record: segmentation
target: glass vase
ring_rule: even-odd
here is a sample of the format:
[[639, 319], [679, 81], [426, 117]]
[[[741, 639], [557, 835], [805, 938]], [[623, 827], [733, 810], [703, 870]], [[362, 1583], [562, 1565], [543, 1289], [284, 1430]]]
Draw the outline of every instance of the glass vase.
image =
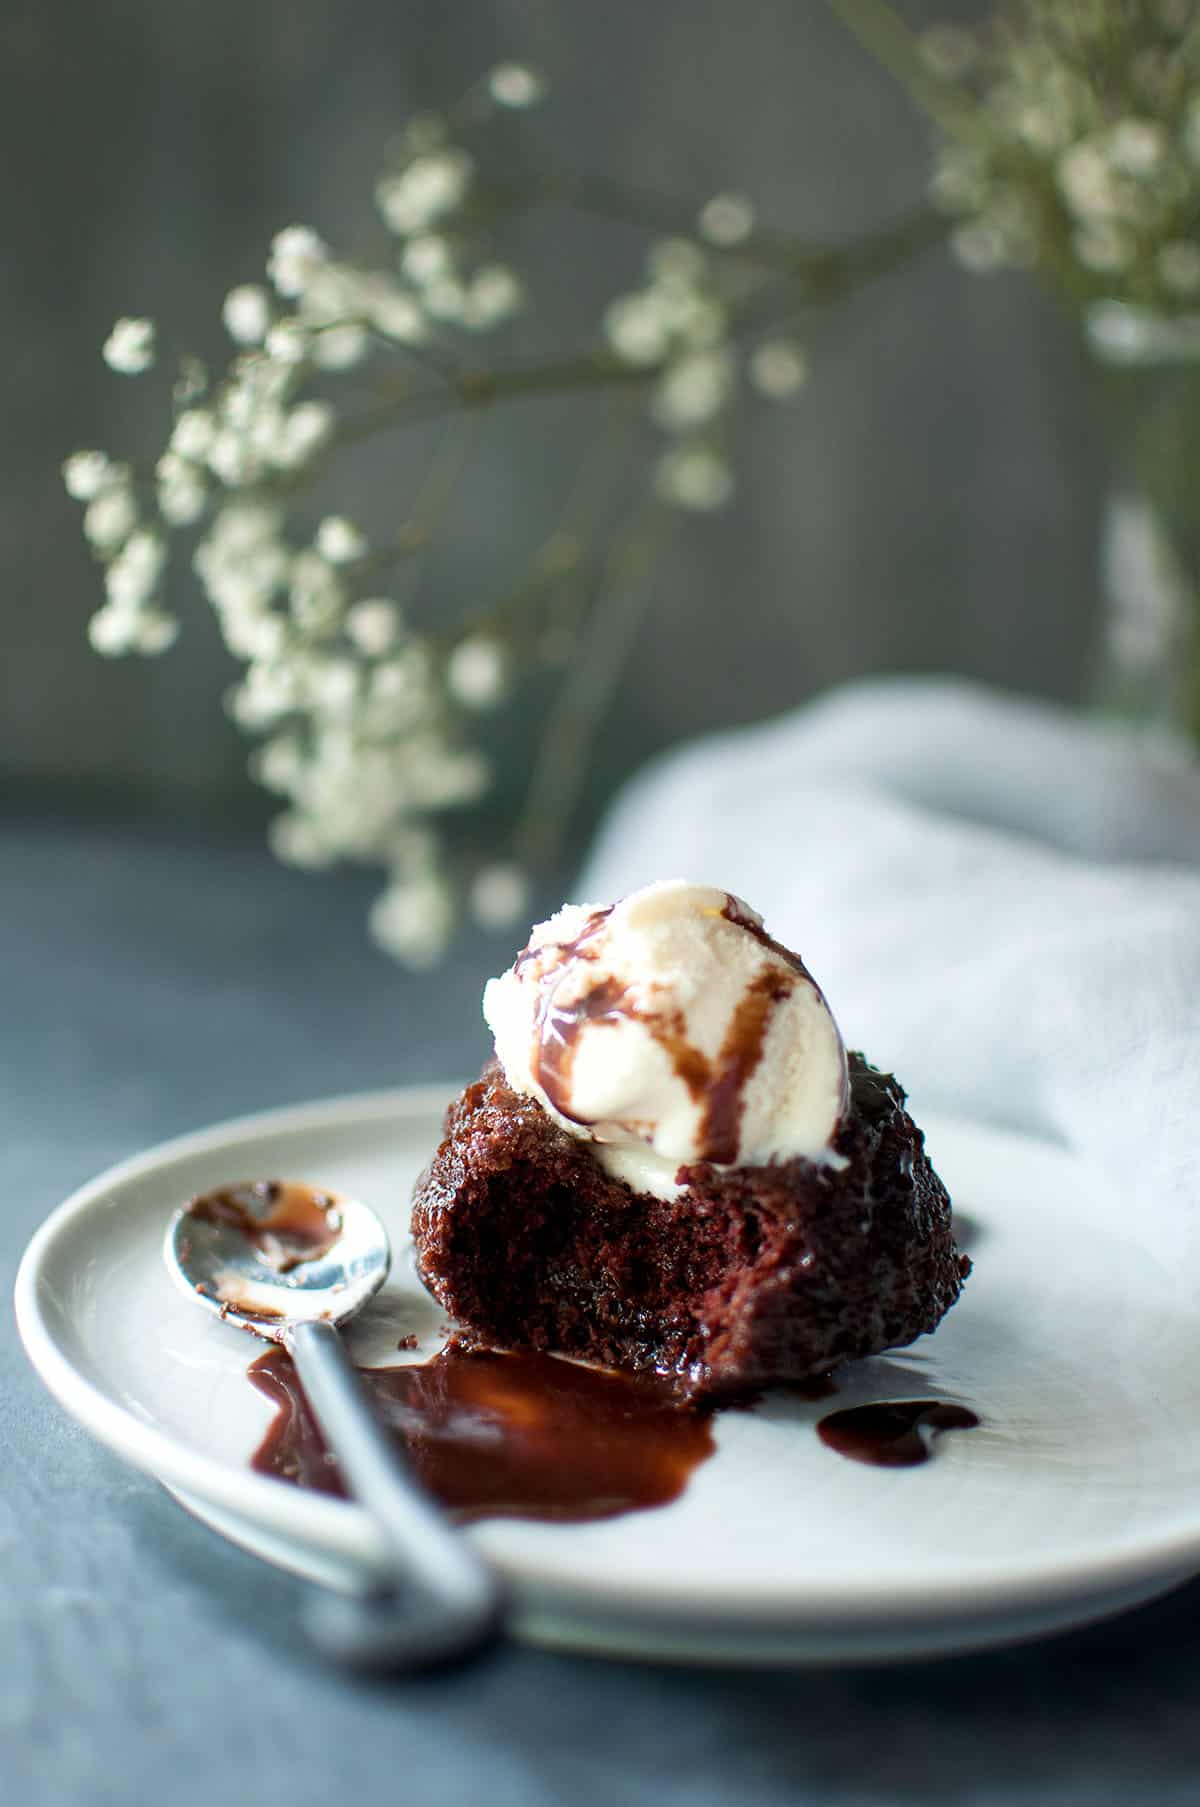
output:
[[1182, 732], [1200, 748], [1200, 322], [1162, 321], [1121, 308], [1122, 333], [1100, 338], [1090, 333], [1098, 414], [1106, 442], [1109, 486], [1102, 516], [1099, 570], [1103, 607], [1092, 689], [1098, 706], [1150, 730]]

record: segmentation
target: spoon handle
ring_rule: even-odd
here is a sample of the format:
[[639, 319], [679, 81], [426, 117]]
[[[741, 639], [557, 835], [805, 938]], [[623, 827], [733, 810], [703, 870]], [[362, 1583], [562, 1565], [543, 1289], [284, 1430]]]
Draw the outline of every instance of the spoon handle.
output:
[[375, 1587], [366, 1597], [323, 1596], [310, 1615], [313, 1633], [328, 1652], [344, 1660], [377, 1666], [432, 1663], [463, 1654], [495, 1633], [501, 1616], [501, 1596], [497, 1580], [466, 1537], [455, 1531], [411, 1475], [398, 1449], [387, 1437], [336, 1328], [326, 1321], [290, 1324], [284, 1338], [310, 1406], [355, 1498], [367, 1510], [389, 1547], [395, 1571], [386, 1585]]

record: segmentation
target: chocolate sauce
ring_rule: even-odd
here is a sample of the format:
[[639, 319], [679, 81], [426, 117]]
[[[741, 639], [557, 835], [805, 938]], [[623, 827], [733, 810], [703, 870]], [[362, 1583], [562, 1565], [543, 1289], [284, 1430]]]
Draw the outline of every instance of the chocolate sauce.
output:
[[625, 987], [617, 979], [608, 979], [567, 1006], [556, 1005], [553, 990], [545, 994], [538, 1015], [532, 1066], [533, 1075], [556, 1110], [571, 1121], [582, 1122], [570, 1108], [570, 1082], [579, 1035], [585, 1025], [616, 1021], [638, 1015]]
[[700, 1136], [700, 1159], [721, 1163], [733, 1163], [737, 1160], [745, 1086], [762, 1059], [768, 1026], [774, 1008], [791, 994], [795, 983], [793, 975], [768, 967], [756, 977], [737, 1006], [719, 1054], [709, 1071]]
[[933, 1440], [944, 1431], [978, 1427], [980, 1419], [972, 1410], [958, 1404], [932, 1400], [870, 1404], [831, 1413], [819, 1421], [817, 1428], [821, 1440], [840, 1454], [874, 1466], [901, 1467], [920, 1465], [931, 1458]]
[[815, 985], [811, 975], [798, 955], [778, 941], [767, 932], [761, 919], [732, 894], [726, 893], [726, 902], [721, 913], [729, 921], [749, 934], [764, 947], [788, 965], [796, 975]]
[[336, 1243], [341, 1231], [341, 1218], [334, 1199], [325, 1192], [297, 1183], [268, 1180], [226, 1186], [201, 1195], [188, 1204], [188, 1214], [196, 1220], [235, 1229], [260, 1251], [266, 1263], [281, 1274], [324, 1255]]
[[[789, 971], [782, 973], [772, 966], [763, 969], [740, 1000], [722, 1046], [713, 1061], [689, 1041], [681, 1013], [640, 1010], [626, 986], [610, 977], [566, 1005], [557, 1002], [555, 985], [545, 988], [535, 1020], [531, 1072], [557, 1113], [573, 1122], [584, 1122], [571, 1110], [571, 1076], [580, 1035], [587, 1025], [638, 1019], [670, 1057], [676, 1074], [702, 1109], [697, 1159], [725, 1164], [736, 1162], [746, 1084], [761, 1061], [772, 1011], [792, 992], [797, 974], [812, 982], [800, 959], [767, 936], [760, 923], [727, 894], [724, 916], [786, 962]], [[593, 912], [575, 939], [555, 945], [554, 975], [573, 959], [594, 959], [593, 945], [614, 906]], [[543, 948], [529, 947], [518, 956], [513, 969], [519, 971], [544, 952]]]
[[[600, 1371], [544, 1354], [475, 1352], [452, 1344], [425, 1363], [362, 1370], [376, 1410], [428, 1491], [462, 1522], [493, 1516], [567, 1522], [595, 1520], [665, 1505], [681, 1495], [693, 1471], [715, 1451], [709, 1418], [679, 1403], [669, 1382], [658, 1377]], [[250, 1366], [249, 1378], [279, 1409], [251, 1464], [256, 1470], [332, 1494], [345, 1494], [337, 1467], [319, 1435], [286, 1352], [275, 1347]]]
[[562, 942], [542, 942], [529, 944], [519, 953], [513, 963], [513, 971], [519, 973], [551, 952], [558, 956], [553, 963], [557, 968], [573, 958], [591, 959], [595, 957], [591, 944], [597, 937], [607, 919], [612, 913], [616, 905], [607, 905], [590, 912], [583, 927], [576, 936]]

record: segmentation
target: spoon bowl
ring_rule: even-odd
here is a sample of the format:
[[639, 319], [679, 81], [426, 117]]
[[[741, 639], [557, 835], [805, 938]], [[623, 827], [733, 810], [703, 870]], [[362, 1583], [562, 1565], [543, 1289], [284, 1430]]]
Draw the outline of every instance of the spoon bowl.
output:
[[189, 1294], [226, 1322], [284, 1344], [289, 1326], [302, 1322], [325, 1322], [335, 1326], [346, 1323], [379, 1291], [390, 1269], [390, 1248], [387, 1233], [377, 1214], [362, 1202], [295, 1182], [249, 1181], [203, 1195], [177, 1211], [168, 1227], [163, 1256], [174, 1279]]

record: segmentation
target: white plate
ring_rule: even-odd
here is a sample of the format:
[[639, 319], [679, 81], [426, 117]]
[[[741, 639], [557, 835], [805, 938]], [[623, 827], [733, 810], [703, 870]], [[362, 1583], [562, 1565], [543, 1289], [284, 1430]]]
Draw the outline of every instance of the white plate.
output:
[[[839, 1399], [810, 1404], [783, 1397], [717, 1418], [717, 1451], [672, 1506], [584, 1526], [494, 1520], [472, 1531], [512, 1583], [521, 1635], [581, 1649], [703, 1660], [848, 1661], [972, 1648], [1079, 1623], [1159, 1593], [1200, 1568], [1200, 1323], [1188, 1277], [1165, 1267], [1104, 1179], [1061, 1150], [991, 1129], [931, 1120], [930, 1149], [959, 1206], [975, 1226], [976, 1274], [935, 1338], [842, 1372]], [[410, 1328], [436, 1347], [441, 1315], [417, 1286], [403, 1252], [411, 1183], [437, 1140], [443, 1088], [332, 1101], [240, 1120], [160, 1147], [103, 1175], [61, 1206], [34, 1237], [17, 1278], [18, 1321], [28, 1353], [50, 1390], [88, 1429], [228, 1536], [297, 1571], [336, 1582], [371, 1553], [371, 1529], [354, 1506], [253, 1474], [246, 1465], [272, 1413], [244, 1376], [255, 1345], [186, 1301], [169, 1280], [159, 1254], [167, 1216], [186, 1195], [227, 1180], [284, 1173], [360, 1196], [380, 1209], [399, 1248], [393, 1281], [354, 1345], [362, 1360], [385, 1360]], [[868, 1468], [829, 1451], [812, 1428], [823, 1412], [864, 1401], [936, 1396], [966, 1402], [983, 1418], [981, 1429], [943, 1435], [929, 1464], [909, 1471]]]

